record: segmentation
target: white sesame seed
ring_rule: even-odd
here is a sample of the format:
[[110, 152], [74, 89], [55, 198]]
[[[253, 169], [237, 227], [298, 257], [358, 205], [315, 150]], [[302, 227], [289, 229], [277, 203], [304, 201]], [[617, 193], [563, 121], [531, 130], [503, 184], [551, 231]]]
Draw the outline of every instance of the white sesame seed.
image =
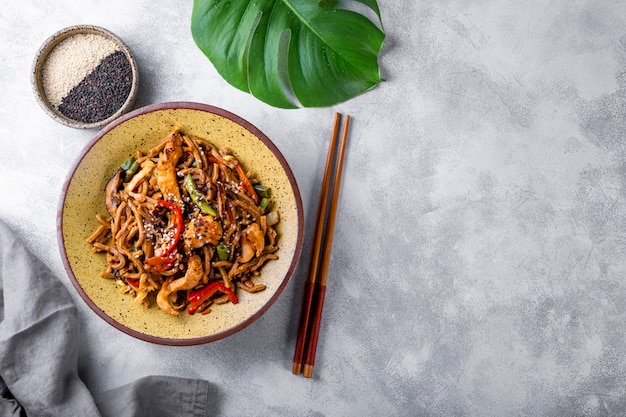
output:
[[94, 70], [103, 59], [119, 49], [116, 43], [100, 35], [94, 34], [76, 34], [65, 39], [53, 48], [46, 59], [42, 69], [42, 77], [44, 92], [51, 104], [58, 107], [66, 95], [88, 75]]

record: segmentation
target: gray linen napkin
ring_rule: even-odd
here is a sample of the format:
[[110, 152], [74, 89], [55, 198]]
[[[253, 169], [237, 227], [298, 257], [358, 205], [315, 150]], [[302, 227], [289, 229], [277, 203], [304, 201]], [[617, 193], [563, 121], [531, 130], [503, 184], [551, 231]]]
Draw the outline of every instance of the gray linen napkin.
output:
[[0, 221], [0, 416], [37, 417], [41, 416], [86, 417], [107, 417], [178, 416], [203, 417], [208, 415], [209, 397], [209, 385], [208, 381], [162, 376], [146, 377], [107, 392], [92, 394], [78, 376], [78, 357], [77, 344], [73, 342], [78, 335], [77, 311], [72, 299], [66, 288], [37, 257], [30, 253], [23, 243], [4, 222]]

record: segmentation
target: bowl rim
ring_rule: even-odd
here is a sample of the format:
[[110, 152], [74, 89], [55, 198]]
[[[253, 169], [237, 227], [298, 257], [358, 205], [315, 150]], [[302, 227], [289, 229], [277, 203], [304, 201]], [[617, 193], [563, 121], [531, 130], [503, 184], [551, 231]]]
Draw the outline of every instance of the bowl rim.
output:
[[[72, 284], [84, 302], [102, 319], [115, 328], [135, 338], [157, 344], [175, 346], [186, 346], [203, 344], [219, 340], [236, 333], [247, 327], [254, 322], [272, 306], [282, 293], [295, 273], [304, 246], [304, 211], [300, 192], [294, 175], [288, 163], [276, 145], [261, 131], [248, 121], [237, 115], [219, 107], [196, 102], [182, 101], [175, 101], [148, 105], [132, 111], [115, 120], [97, 133], [85, 147], [73, 163], [63, 185], [57, 208], [57, 220], [56, 224], [57, 240], [63, 266]], [[115, 320], [98, 307], [94, 301], [89, 297], [79, 283], [69, 262], [65, 247], [65, 239], [63, 233], [63, 224], [64, 208], [68, 190], [78, 168], [86, 156], [100, 139], [116, 127], [137, 116], [157, 111], [185, 109], [202, 111], [218, 115], [233, 121], [248, 130], [268, 147], [285, 171], [295, 199], [297, 223], [296, 227], [297, 233], [293, 257], [283, 279], [275, 292], [261, 308], [245, 320], [240, 322], [233, 326], [220, 332], [205, 336], [190, 338], [170, 338], [151, 335], [132, 329]]]
[[[106, 125], [129, 111], [135, 103], [137, 97], [139, 80], [139, 72], [135, 57], [127, 45], [119, 36], [107, 29], [96, 25], [82, 24], [65, 27], [55, 32], [44, 41], [37, 51], [34, 57], [31, 70], [31, 84], [36, 100], [45, 113], [58, 122], [70, 127], [82, 129], [98, 128]], [[47, 98], [43, 90], [42, 71], [46, 60], [50, 52], [62, 41], [74, 35], [81, 34], [91, 34], [100, 35], [113, 41], [125, 55], [130, 63], [132, 74], [131, 89], [124, 103], [116, 112], [107, 118], [97, 122], [87, 123], [79, 121], [69, 118], [57, 111]]]

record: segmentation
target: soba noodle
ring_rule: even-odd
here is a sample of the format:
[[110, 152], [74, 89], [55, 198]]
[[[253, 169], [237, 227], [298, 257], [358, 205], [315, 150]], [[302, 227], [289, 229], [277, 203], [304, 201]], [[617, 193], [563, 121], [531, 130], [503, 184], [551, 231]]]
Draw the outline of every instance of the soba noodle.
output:
[[107, 267], [100, 275], [117, 281], [123, 292], [134, 296], [136, 302], [150, 306], [153, 299], [164, 312], [174, 315], [185, 309], [191, 314], [197, 311], [207, 313], [212, 303], [239, 302], [236, 293], [240, 290], [253, 293], [265, 289], [265, 284], [253, 282], [265, 263], [277, 258], [277, 233], [273, 227], [280, 221], [277, 211], [272, 208], [269, 189], [258, 183], [227, 149], [218, 149], [205, 139], [186, 135], [176, 129], [159, 144], [144, 154], [140, 150], [121, 166], [107, 184], [105, 192], [108, 216], [96, 215], [98, 227], [87, 239], [94, 253], [106, 253]]

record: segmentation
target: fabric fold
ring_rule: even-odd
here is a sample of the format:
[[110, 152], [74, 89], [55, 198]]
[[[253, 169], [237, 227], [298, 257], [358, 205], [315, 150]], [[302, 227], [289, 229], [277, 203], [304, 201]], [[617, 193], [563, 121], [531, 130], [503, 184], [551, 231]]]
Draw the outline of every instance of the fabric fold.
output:
[[68, 290], [37, 257], [32, 254], [5, 223], [0, 220], [0, 415], [14, 417], [59, 417], [111, 417], [174, 416], [205, 417], [209, 400], [209, 382], [202, 380], [163, 376], [149, 376], [117, 388], [93, 395], [78, 375], [78, 332], [77, 309]]
[[126, 385], [95, 395], [97, 405], [102, 411], [103, 417], [115, 417], [123, 415], [130, 415], [134, 417], [150, 417], [154, 416], [167, 417], [187, 416], [192, 417], [205, 417], [206, 410], [209, 399], [209, 385], [208, 381], [181, 378], [157, 376], [147, 376]]
[[27, 416], [100, 416], [90, 393], [77, 374], [78, 355], [76, 309], [69, 293], [63, 285], [38, 258], [31, 254], [23, 244], [4, 223], [0, 223], [0, 282], [2, 286], [3, 310], [3, 319], [0, 325], [0, 375], [9, 391], [22, 408]]

